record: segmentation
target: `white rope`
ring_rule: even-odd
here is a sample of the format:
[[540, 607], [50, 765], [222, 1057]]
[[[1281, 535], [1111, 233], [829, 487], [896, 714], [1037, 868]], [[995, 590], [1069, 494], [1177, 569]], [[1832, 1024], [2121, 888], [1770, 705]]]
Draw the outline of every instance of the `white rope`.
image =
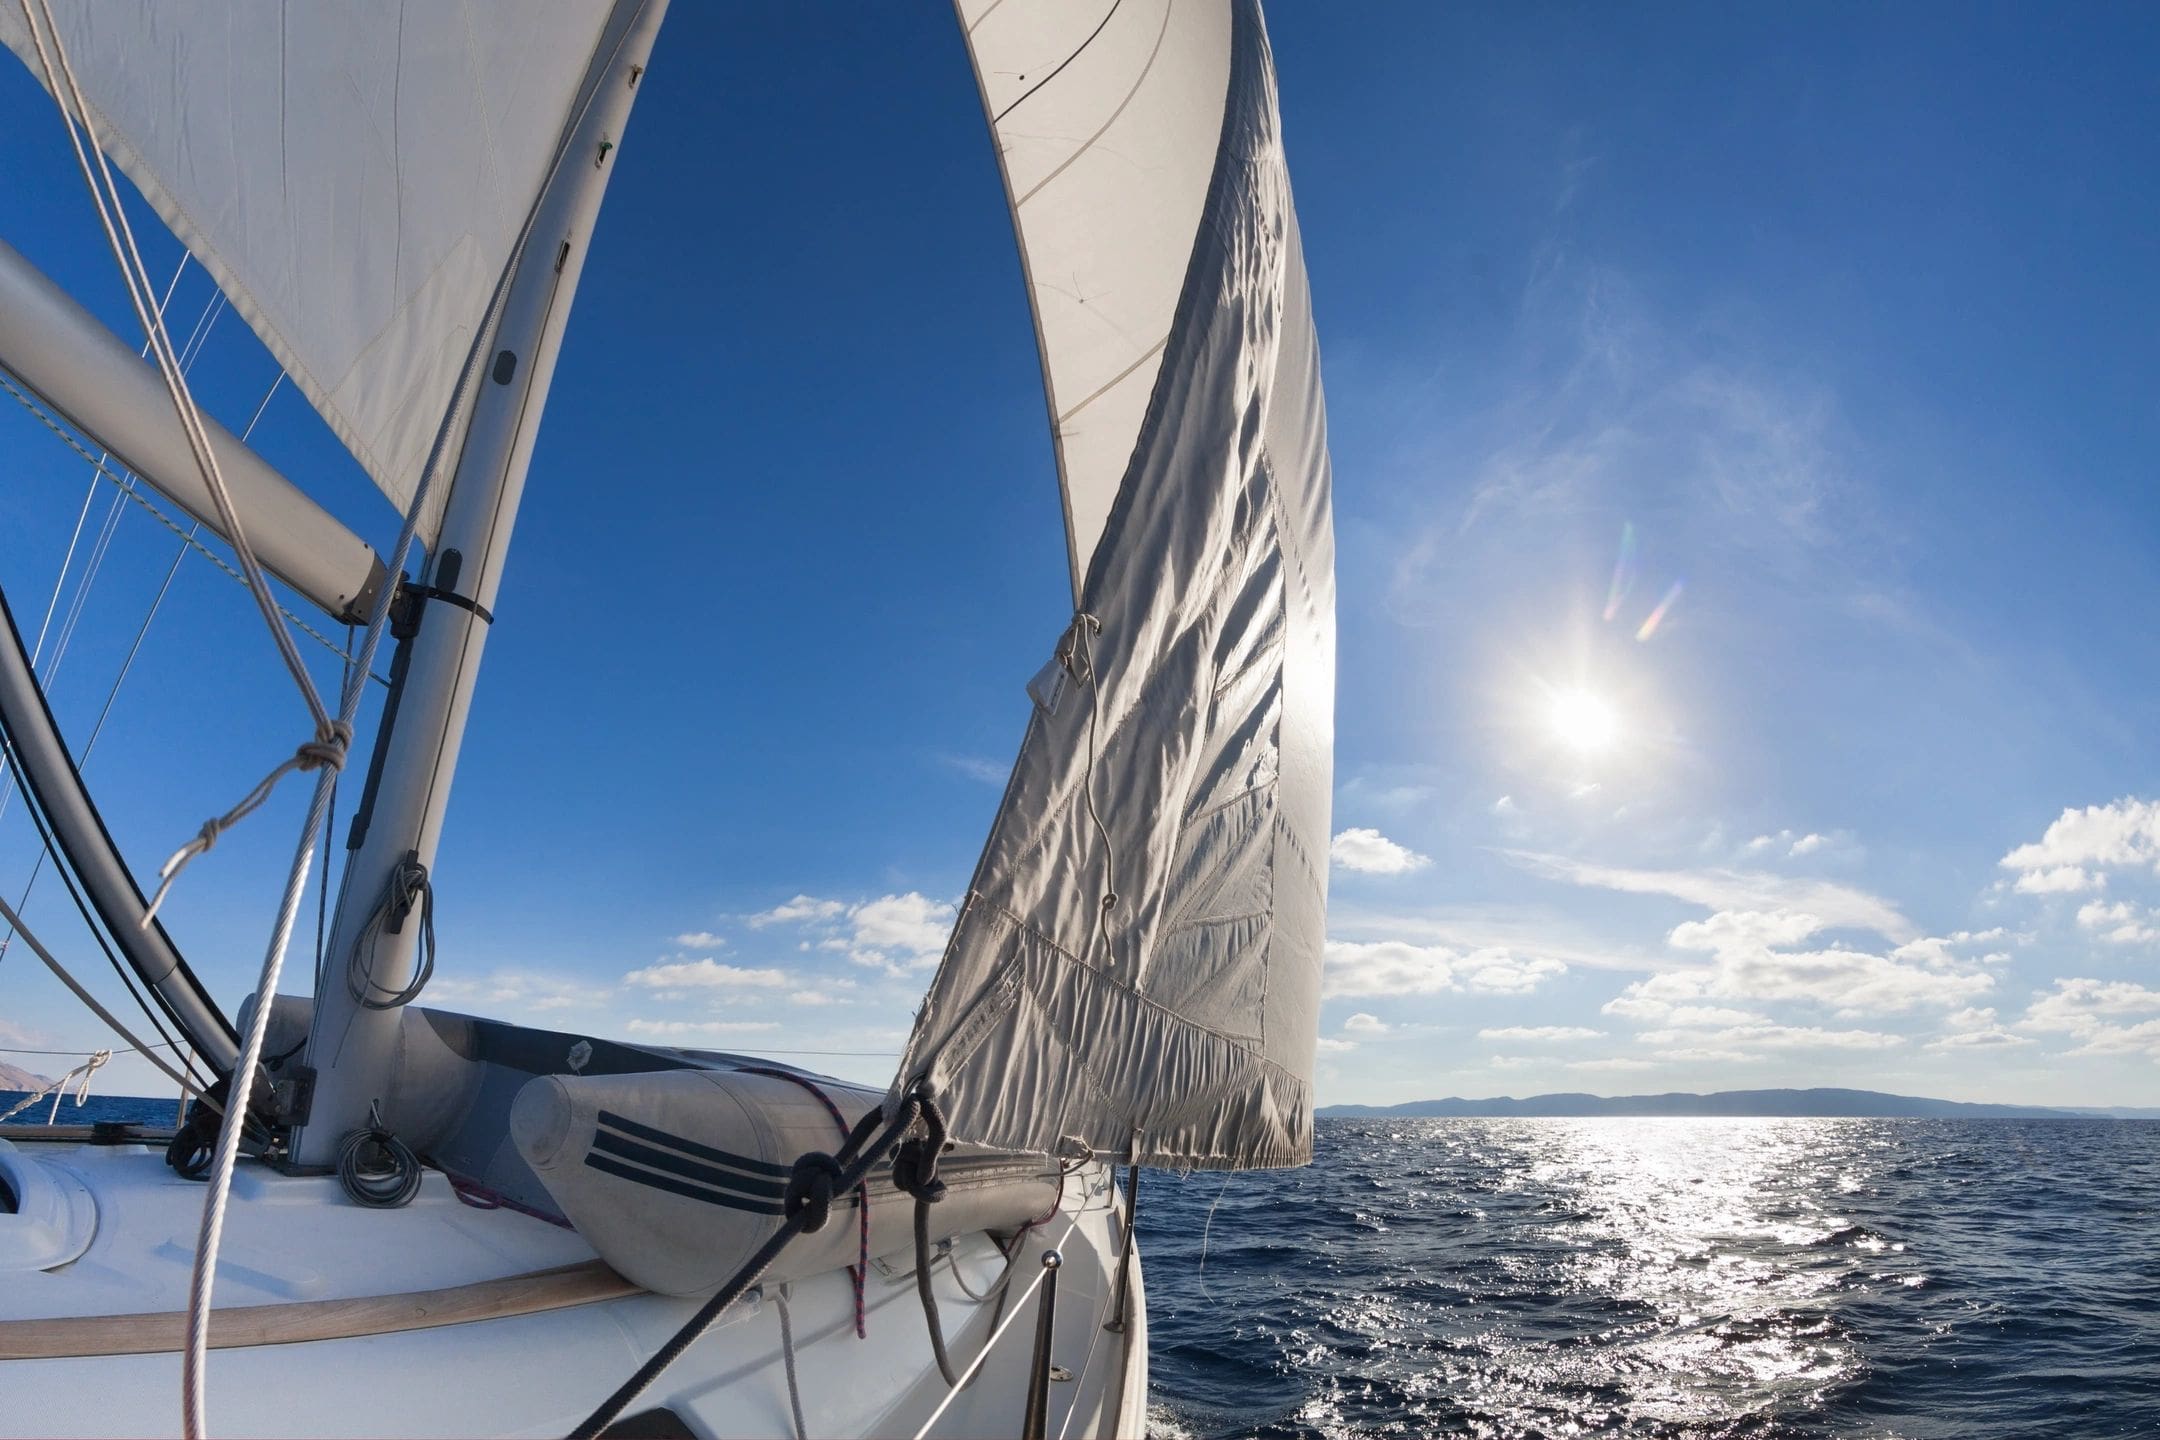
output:
[[782, 1342], [783, 1362], [796, 1440], [809, 1440], [800, 1397], [795, 1350], [786, 1286], [781, 1286], [770, 1293], [778, 1316]]
[[[158, 901], [190, 859], [210, 849], [222, 829], [259, 807], [276, 781], [294, 770], [341, 769], [352, 732], [350, 719], [333, 720], [280, 616], [277, 602], [247, 539], [177, 353], [161, 316], [149, 303], [149, 281], [119, 189], [97, 138], [90, 107], [73, 69], [48, 0], [19, 0], [48, 88], [58, 103], [71, 145], [124, 278], [132, 305], [145, 331], [199, 469], [258, 608], [314, 722], [315, 733], [233, 810], [204, 824], [203, 830], [166, 863]], [[142, 919], [146, 928], [155, 914], [156, 901]]]
[[73, 1068], [60, 1078], [20, 1102], [0, 1115], [0, 1123], [4, 1123], [48, 1094], [54, 1099], [48, 1124], [55, 1119], [68, 1082], [81, 1076], [74, 1102], [79, 1108], [86, 1100], [91, 1076], [111, 1060], [113, 1052], [109, 1049], [100, 1049], [89, 1056], [84, 1063]]

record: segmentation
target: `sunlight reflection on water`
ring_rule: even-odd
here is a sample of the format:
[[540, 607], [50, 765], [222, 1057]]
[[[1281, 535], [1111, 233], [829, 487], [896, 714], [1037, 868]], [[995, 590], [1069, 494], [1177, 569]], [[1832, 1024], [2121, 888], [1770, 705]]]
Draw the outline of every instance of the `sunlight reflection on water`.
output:
[[[2019, 1253], [2067, 1224], [2112, 1231], [2125, 1214], [2154, 1219], [2160, 1188], [2160, 1126], [1846, 1120], [1338, 1121], [1324, 1126], [1320, 1161], [1309, 1171], [1161, 1182], [1142, 1209], [1154, 1336], [1155, 1386], [1166, 1434], [2022, 1435], [2114, 1403], [2160, 1429], [2151, 1389], [2160, 1355], [2160, 1327], [2109, 1268], [2106, 1234], [2067, 1268], [2059, 1251], [2042, 1267]], [[2081, 1387], [2068, 1411], [2044, 1394], [2052, 1349], [2101, 1332], [2109, 1341], [2078, 1353], [2102, 1383]], [[2030, 1409], [2021, 1423], [1999, 1397], [1987, 1424], [1959, 1414], [1990, 1386]], [[2027, 1335], [2023, 1315], [2043, 1301], [2055, 1319], [2045, 1335]], [[1221, 1193], [1203, 1276], [1198, 1220]], [[2027, 1236], [2005, 1214], [2046, 1215], [2055, 1227]], [[2030, 1208], [2036, 1182], [2070, 1214]], [[2105, 1372], [2134, 1360], [2118, 1393], [2106, 1389]], [[2136, 1229], [2137, 1254], [2154, 1256], [2150, 1224]]]

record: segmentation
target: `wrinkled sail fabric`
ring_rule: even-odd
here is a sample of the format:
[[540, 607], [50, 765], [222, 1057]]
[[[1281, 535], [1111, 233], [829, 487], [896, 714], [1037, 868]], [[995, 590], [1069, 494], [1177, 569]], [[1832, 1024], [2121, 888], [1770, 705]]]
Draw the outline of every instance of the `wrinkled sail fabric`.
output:
[[1272, 65], [1256, 8], [1215, 4], [1224, 48], [1222, 101], [1206, 144], [1208, 182], [1191, 231], [1180, 242], [1182, 284], [1143, 418], [1091, 557], [1064, 668], [1054, 706], [1039, 698], [1001, 809], [904, 1057], [895, 1088], [927, 1078], [940, 1094], [954, 1136], [1014, 1150], [1088, 1149], [1153, 1165], [1205, 1168], [1285, 1167], [1310, 1159], [1332, 764], [1334, 597], [1330, 486], [1317, 351], [1280, 139]]
[[[404, 511], [450, 408], [494, 293], [552, 165], [614, 6], [613, 0], [361, 0], [309, 5], [237, 0], [55, 0], [53, 11], [104, 148], [201, 262], [381, 490]], [[0, 40], [43, 79], [20, 5], [0, 4]], [[419, 537], [432, 544], [447, 486], [436, 486]]]

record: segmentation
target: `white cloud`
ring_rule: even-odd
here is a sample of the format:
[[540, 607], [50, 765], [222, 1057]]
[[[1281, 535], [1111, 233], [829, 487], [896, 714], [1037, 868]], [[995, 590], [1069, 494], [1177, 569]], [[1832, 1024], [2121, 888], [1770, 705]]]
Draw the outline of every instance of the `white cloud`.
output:
[[1703, 921], [1683, 922], [1670, 933], [1669, 940], [1675, 947], [1718, 954], [1751, 953], [1798, 944], [1823, 928], [1820, 920], [1813, 915], [1783, 911], [1723, 911]]
[[747, 917], [747, 923], [755, 928], [763, 928], [770, 925], [834, 919], [847, 909], [841, 902], [813, 897], [805, 894], [798, 894], [790, 900], [770, 910]]
[[2032, 894], [2051, 894], [2076, 893], [2103, 887], [2106, 877], [2077, 866], [2058, 866], [2028, 871], [2019, 875], [2013, 886], [2018, 892]]
[[845, 990], [854, 988], [852, 981], [835, 980], [823, 982], [827, 988], [821, 989], [800, 989], [790, 992], [786, 999], [792, 1004], [817, 1007], [852, 1003], [852, 998], [844, 994], [834, 993], [834, 989]]
[[1675, 947], [1711, 954], [1709, 965], [1662, 972], [1631, 985], [1602, 1008], [1606, 1014], [1671, 1028], [1763, 1024], [1763, 1017], [1705, 1001], [1806, 1002], [1847, 1018], [1896, 1013], [1926, 1006], [1966, 1006], [1994, 987], [1994, 977], [1981, 971], [1908, 963], [1894, 957], [1838, 947], [1799, 951], [1781, 948], [1809, 938], [1820, 927], [1815, 915], [1788, 912], [1734, 911], [1677, 926], [1670, 937]]
[[1660, 1068], [1660, 1061], [1624, 1057], [1605, 1058], [1567, 1061], [1565, 1067], [1573, 1070], [1611, 1072], [1643, 1071]]
[[1359, 1046], [1357, 1041], [1324, 1036], [1320, 1036], [1316, 1043], [1320, 1053], [1341, 1053], [1358, 1050]]
[[2160, 939], [2160, 931], [2151, 923], [2156, 917], [2152, 911], [2141, 909], [2125, 901], [2108, 904], [2096, 900], [2086, 903], [2078, 910], [2076, 918], [2080, 927], [2096, 932], [2102, 940], [2112, 944], [2146, 944]]
[[1394, 842], [1373, 828], [1348, 828], [1337, 834], [1330, 845], [1330, 857], [1337, 866], [1360, 873], [1390, 875], [1409, 873], [1423, 868], [1430, 863], [1429, 858]]
[[2125, 1025], [2116, 1022], [2118, 1017], [2160, 1014], [2160, 991], [2130, 982], [2078, 977], [2055, 980], [2055, 991], [2036, 997], [2018, 1026], [2020, 1030], [2065, 1034], [2079, 1042], [2073, 1054], [2119, 1054], [2144, 1053], [2160, 1060], [2160, 1017]]
[[1359, 942], [1328, 941], [1325, 948], [1324, 996], [1434, 994], [1455, 990], [1454, 964], [1459, 954], [1443, 946], [1419, 946], [1397, 941]]
[[1601, 1038], [1606, 1032], [1584, 1027], [1560, 1026], [1512, 1026], [1482, 1029], [1477, 1033], [1480, 1039], [1491, 1041], [1551, 1042], [1557, 1043]]
[[1459, 967], [1468, 988], [1473, 991], [1488, 993], [1524, 994], [1531, 992], [1546, 979], [1565, 973], [1567, 967], [1557, 960], [1519, 957], [1504, 953], [1475, 952], [1463, 960]]
[[1390, 1033], [1391, 1027], [1374, 1015], [1364, 1012], [1358, 1012], [1347, 1017], [1341, 1028], [1347, 1034], [1382, 1035]]
[[1851, 886], [1820, 880], [1722, 868], [1666, 871], [1644, 870], [1595, 864], [1557, 855], [1506, 850], [1507, 858], [1535, 872], [1567, 883], [1628, 893], [1665, 895], [1715, 911], [1789, 912], [1817, 917], [1821, 928], [1869, 930], [1901, 942], [1917, 931], [1888, 901]]
[[724, 936], [708, 931], [695, 931], [673, 936], [673, 944], [687, 950], [706, 950], [715, 949], [725, 946], [728, 942]]
[[789, 975], [777, 969], [739, 967], [703, 958], [660, 963], [626, 973], [623, 978], [626, 983], [659, 989], [693, 988], [774, 988], [791, 984]]
[[951, 903], [934, 901], [915, 891], [899, 895], [888, 895], [855, 906], [848, 911], [856, 944], [879, 950], [896, 950], [912, 957], [935, 957], [943, 952], [953, 921], [955, 908]]
[[1794, 842], [1788, 851], [1788, 855], [1795, 858], [1810, 855], [1824, 848], [1828, 843], [1825, 837], [1816, 833], [1809, 833]]
[[509, 968], [475, 976], [439, 976], [430, 983], [427, 993], [431, 1003], [446, 1001], [490, 1005], [514, 1011], [546, 1013], [579, 1010], [596, 1010], [606, 1005], [614, 993], [611, 987], [541, 972]]
[[1498, 947], [1463, 952], [1444, 946], [1421, 946], [1399, 941], [1363, 942], [1328, 941], [1322, 991], [1325, 997], [1381, 995], [1437, 994], [1465, 990], [1488, 993], [1528, 993], [1546, 979], [1565, 972], [1567, 966], [1555, 960], [1519, 956]]
[[1952, 1051], [2009, 1048], [2031, 1044], [2030, 1039], [1998, 1027], [1990, 1027], [1982, 1029], [1953, 1031], [1928, 1042], [1924, 1048], [1933, 1051]]
[[1010, 776], [1010, 765], [984, 757], [951, 753], [940, 753], [935, 757], [940, 764], [971, 780], [984, 785], [1003, 787]]
[[1501, 817], [1509, 817], [1520, 813], [1520, 808], [1510, 795], [1503, 794], [1495, 800], [1490, 808], [1493, 815]]
[[855, 903], [799, 895], [782, 905], [749, 918], [748, 924], [760, 928], [780, 924], [800, 926], [812, 936], [797, 943], [800, 950], [820, 949], [844, 955], [853, 963], [900, 979], [934, 965], [942, 954], [955, 916], [955, 906], [912, 891]]
[[2016, 889], [2028, 893], [2064, 893], [2097, 887], [2106, 877], [2093, 872], [2135, 866], [2160, 870], [2160, 803], [2126, 797], [2107, 805], [2065, 809], [2036, 842], [2016, 847], [2002, 858], [1999, 866], [2018, 872]]
[[667, 1039], [722, 1038], [740, 1035], [771, 1032], [780, 1028], [776, 1022], [762, 1021], [693, 1021], [630, 1019], [625, 1026], [627, 1033]]
[[1874, 1050], [1893, 1048], [1903, 1043], [1903, 1037], [1883, 1032], [1863, 1030], [1840, 1030], [1761, 1023], [1710, 1030], [1672, 1028], [1640, 1032], [1636, 1037], [1638, 1042], [1654, 1046], [1684, 1046], [1711, 1047], [1730, 1052], [1807, 1049]]

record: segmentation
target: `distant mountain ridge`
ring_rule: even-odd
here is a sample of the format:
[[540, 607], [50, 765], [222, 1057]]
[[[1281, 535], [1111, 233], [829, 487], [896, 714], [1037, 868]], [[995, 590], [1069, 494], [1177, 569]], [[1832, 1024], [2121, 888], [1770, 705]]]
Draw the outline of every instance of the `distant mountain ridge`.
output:
[[49, 1078], [5, 1062], [0, 1062], [0, 1091], [37, 1091], [52, 1083]]
[[1941, 1118], [2150, 1118], [2155, 1112], [2131, 1107], [2074, 1109], [1962, 1102], [1841, 1088], [1726, 1090], [1707, 1094], [1672, 1092], [1662, 1094], [1606, 1097], [1583, 1093], [1554, 1093], [1521, 1098], [1506, 1096], [1483, 1099], [1449, 1098], [1411, 1102], [1390, 1106], [1336, 1105], [1318, 1108], [1319, 1117], [1456, 1117], [1460, 1118], [1650, 1116]]

